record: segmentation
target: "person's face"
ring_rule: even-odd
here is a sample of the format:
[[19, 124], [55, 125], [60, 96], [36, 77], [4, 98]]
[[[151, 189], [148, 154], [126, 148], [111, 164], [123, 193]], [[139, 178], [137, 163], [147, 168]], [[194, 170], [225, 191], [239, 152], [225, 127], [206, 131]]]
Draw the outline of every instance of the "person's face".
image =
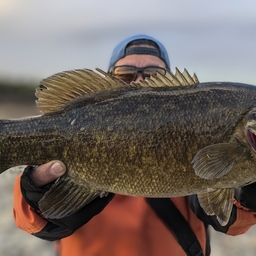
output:
[[[136, 54], [132, 55], [129, 55], [119, 60], [115, 63], [115, 66], [128, 65], [137, 67], [141, 68], [149, 66], [155, 66], [163, 68], [166, 68], [166, 66], [163, 60], [162, 60], [158, 57], [151, 55], [147, 55]], [[137, 82], [138, 82], [143, 79], [142, 74], [139, 72], [137, 76], [134, 81]]]

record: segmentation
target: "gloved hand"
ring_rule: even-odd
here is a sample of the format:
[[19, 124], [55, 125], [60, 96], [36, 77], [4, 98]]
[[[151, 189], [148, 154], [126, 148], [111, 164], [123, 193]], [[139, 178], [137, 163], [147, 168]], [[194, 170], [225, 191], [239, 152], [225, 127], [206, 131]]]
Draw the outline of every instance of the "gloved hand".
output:
[[[94, 216], [102, 211], [113, 198], [114, 194], [110, 193], [107, 197], [102, 198], [98, 197], [88, 204], [86, 205], [74, 214], [68, 217], [60, 219], [47, 219], [50, 221], [59, 226], [67, 228], [70, 230], [74, 231], [76, 230], [85, 224]], [[45, 185], [38, 187], [32, 179], [30, 174], [35, 171], [35, 166], [28, 166], [24, 171], [21, 177], [21, 191], [24, 198], [29, 205], [35, 209], [39, 211], [38, 202], [42, 199], [44, 195], [50, 188], [54, 181]], [[64, 170], [63, 174], [66, 172]]]
[[256, 183], [252, 183], [252, 184], [242, 187], [236, 190], [236, 198], [240, 203], [243, 206], [251, 210], [256, 211]]

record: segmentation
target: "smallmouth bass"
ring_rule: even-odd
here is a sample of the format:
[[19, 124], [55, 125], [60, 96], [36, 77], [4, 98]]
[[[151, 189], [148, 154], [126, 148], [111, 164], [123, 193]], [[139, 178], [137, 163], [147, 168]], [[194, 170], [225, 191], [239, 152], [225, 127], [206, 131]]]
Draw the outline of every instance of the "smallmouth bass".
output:
[[170, 197], [197, 194], [201, 205], [207, 214], [216, 215], [221, 225], [226, 225], [232, 209], [234, 197], [234, 189], [256, 181], [256, 100], [256, 87], [252, 85], [224, 82], [199, 83], [196, 76], [192, 77], [185, 71], [182, 75], [177, 69], [176, 76], [169, 72], [165, 75], [158, 74], [138, 83], [128, 84], [98, 69], [101, 74], [86, 69], [62, 72], [43, 80], [36, 92], [38, 98], [37, 103], [42, 115], [18, 120], [0, 120], [0, 173], [15, 165], [39, 165], [57, 158], [67, 165], [67, 174], [55, 182], [39, 203], [39, 208], [45, 217], [54, 219], [69, 216], [98, 196], [103, 196], [110, 192], [127, 195], [149, 197]]

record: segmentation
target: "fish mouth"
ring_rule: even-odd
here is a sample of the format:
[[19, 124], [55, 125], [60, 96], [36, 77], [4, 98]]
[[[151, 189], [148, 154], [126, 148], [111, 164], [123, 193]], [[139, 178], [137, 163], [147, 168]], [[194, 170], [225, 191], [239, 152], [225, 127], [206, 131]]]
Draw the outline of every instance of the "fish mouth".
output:
[[256, 136], [254, 132], [248, 129], [246, 132], [247, 141], [248, 141], [251, 146], [254, 150], [255, 152], [256, 150]]

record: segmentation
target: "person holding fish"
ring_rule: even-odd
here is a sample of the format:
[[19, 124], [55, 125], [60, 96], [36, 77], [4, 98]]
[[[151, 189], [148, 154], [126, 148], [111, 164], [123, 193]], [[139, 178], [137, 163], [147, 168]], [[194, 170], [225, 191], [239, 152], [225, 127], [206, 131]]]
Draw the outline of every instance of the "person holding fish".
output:
[[[256, 191], [256, 183], [236, 189], [236, 194], [232, 196], [232, 204], [228, 218], [223, 222], [210, 210], [206, 213], [200, 204], [197, 195], [179, 196], [168, 198], [148, 198], [127, 196], [111, 193], [93, 196], [88, 204], [66, 216], [61, 215], [61, 211], [56, 209], [55, 216], [53, 211], [48, 215], [40, 211], [39, 202], [49, 191], [66, 173], [66, 165], [61, 161], [56, 160], [37, 166], [28, 166], [22, 175], [17, 178], [14, 190], [14, 218], [18, 227], [39, 238], [51, 241], [56, 241], [56, 250], [60, 256], [104, 255], [133, 256], [145, 255], [149, 256], [184, 255], [196, 256], [203, 255], [210, 255], [210, 245], [207, 228], [210, 224], [215, 229], [229, 235], [236, 235], [244, 233], [256, 222], [256, 199], [254, 195]], [[166, 49], [158, 40], [146, 35], [137, 35], [128, 38], [119, 43], [114, 50], [110, 60], [108, 73], [122, 80], [128, 84], [132, 82], [138, 83], [149, 76], [158, 74], [165, 76], [170, 69], [170, 62]], [[189, 84], [197, 84], [197, 79], [191, 77]], [[192, 186], [184, 181], [186, 187]], [[74, 125], [76, 118], [70, 123]], [[118, 160], [116, 160], [116, 168], [118, 168]]]

